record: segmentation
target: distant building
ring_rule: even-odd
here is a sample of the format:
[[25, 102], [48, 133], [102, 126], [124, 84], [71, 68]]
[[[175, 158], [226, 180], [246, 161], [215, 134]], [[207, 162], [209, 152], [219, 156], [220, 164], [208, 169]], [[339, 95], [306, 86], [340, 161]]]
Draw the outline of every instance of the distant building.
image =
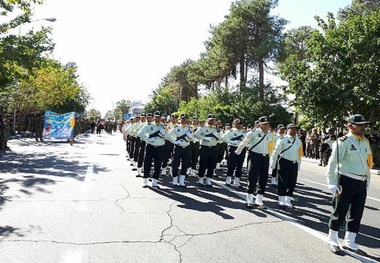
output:
[[143, 114], [144, 108], [144, 103], [143, 105], [142, 101], [133, 101], [132, 104], [132, 106], [130, 110], [130, 113], [132, 117], [135, 117], [141, 114], [142, 112]]

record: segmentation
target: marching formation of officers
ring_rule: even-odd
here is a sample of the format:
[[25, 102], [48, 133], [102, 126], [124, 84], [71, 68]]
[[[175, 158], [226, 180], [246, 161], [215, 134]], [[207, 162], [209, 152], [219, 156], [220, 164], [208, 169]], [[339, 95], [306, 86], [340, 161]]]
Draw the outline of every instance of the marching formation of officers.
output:
[[[133, 170], [137, 170], [138, 177], [143, 177], [145, 188], [152, 180], [152, 187], [159, 188], [158, 182], [160, 174], [169, 174], [172, 178], [172, 186], [186, 188], [185, 180], [186, 176], [198, 176], [197, 184], [201, 187], [213, 187], [212, 180], [216, 167], [217, 169], [225, 156], [227, 160], [227, 171], [225, 185], [241, 188], [242, 167], [247, 157], [247, 188], [246, 203], [248, 207], [266, 208], [263, 201], [270, 171], [271, 171], [271, 184], [277, 187], [279, 209], [290, 209], [294, 208], [291, 202], [297, 181], [298, 172], [301, 164], [301, 159], [304, 155], [303, 143], [298, 135], [298, 127], [292, 123], [285, 126], [281, 124], [277, 126], [276, 133], [271, 131], [270, 122], [265, 115], [259, 118], [252, 129], [247, 130], [242, 120], [238, 118], [233, 119], [232, 127], [226, 124], [224, 130], [213, 114], [207, 115], [207, 122], [199, 121], [196, 117], [192, 117], [189, 123], [187, 114], [183, 113], [179, 116], [172, 114], [169, 122], [157, 111], [135, 117], [122, 127], [123, 136], [127, 143], [127, 151]], [[346, 232], [342, 248], [360, 254], [365, 254], [355, 242], [363, 212], [368, 189], [373, 159], [369, 142], [364, 136], [367, 122], [361, 114], [356, 114], [348, 117], [348, 135], [339, 138], [331, 147], [332, 151], [328, 164], [326, 175], [328, 187], [333, 195], [333, 211], [330, 217], [328, 239], [331, 251], [339, 256], [344, 254], [338, 242], [338, 232], [342, 224], [346, 221]], [[150, 174], [153, 163], [153, 175]]]
[[[269, 168], [273, 171], [271, 175], [273, 185], [278, 187], [279, 199], [279, 205], [281, 209], [294, 208], [291, 202], [303, 153], [302, 143], [297, 135], [297, 127], [293, 124], [277, 126], [277, 135], [270, 130], [270, 123], [266, 116], [260, 117], [253, 129], [247, 130], [242, 120], [238, 118], [234, 119], [231, 128], [227, 123], [224, 130], [213, 114], [208, 114], [206, 123], [199, 121], [196, 117], [192, 117], [190, 123], [188, 115], [184, 113], [180, 115], [172, 114], [169, 121], [157, 111], [153, 114], [149, 113], [132, 118], [122, 129], [124, 137], [127, 143], [127, 150], [133, 169], [137, 171], [137, 176], [144, 179], [143, 187], [147, 187], [152, 180], [152, 187], [159, 188], [158, 181], [161, 174], [165, 175], [169, 173], [172, 178], [172, 186], [186, 187], [186, 176], [198, 177], [197, 184], [201, 187], [213, 187], [212, 181], [215, 171], [225, 157], [227, 161], [227, 172], [225, 185], [242, 188], [241, 179], [244, 162], [247, 158], [248, 181], [246, 203], [248, 207], [266, 208], [263, 201], [265, 190], [269, 176]], [[171, 159], [171, 166], [167, 165]], [[151, 176], [152, 165], [154, 170]], [[255, 202], [253, 196], [256, 192]]]

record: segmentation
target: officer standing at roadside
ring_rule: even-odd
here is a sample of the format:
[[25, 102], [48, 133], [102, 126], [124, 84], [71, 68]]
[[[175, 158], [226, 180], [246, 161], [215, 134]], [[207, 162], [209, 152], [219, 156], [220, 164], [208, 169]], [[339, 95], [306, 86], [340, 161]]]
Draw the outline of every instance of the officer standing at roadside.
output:
[[258, 123], [258, 128], [247, 133], [246, 137], [244, 139], [239, 145], [235, 153], [239, 155], [247, 145], [249, 145], [248, 152], [248, 185], [246, 202], [248, 207], [253, 207], [253, 195], [256, 189], [257, 180], [259, 182], [259, 186], [256, 197], [255, 206], [264, 209], [266, 208], [263, 203], [263, 197], [268, 180], [269, 160], [269, 156], [272, 152], [274, 147], [274, 137], [273, 133], [269, 132], [270, 123], [266, 116], [264, 116], [259, 118]]
[[161, 113], [157, 110], [154, 114], [154, 122], [150, 123], [143, 127], [139, 133], [140, 138], [146, 141], [146, 145], [144, 163], [143, 175], [144, 181], [144, 186], [142, 187], [147, 187], [149, 179], [152, 164], [152, 160], [154, 163], [154, 169], [153, 174], [152, 187], [158, 188], [158, 181], [160, 173], [163, 157], [164, 147], [163, 147], [165, 143], [164, 139], [165, 133], [165, 127], [161, 123]]
[[287, 133], [284, 137], [277, 140], [271, 161], [271, 168], [274, 170], [276, 167], [278, 170], [278, 195], [279, 205], [281, 209], [289, 208], [293, 208], [293, 205], [291, 204], [291, 200], [297, 181], [298, 172], [300, 168], [301, 160], [303, 156], [303, 150], [302, 141], [298, 138], [297, 133], [298, 127], [292, 123], [287, 125]]
[[[200, 162], [198, 176], [199, 177], [198, 182], [199, 186], [203, 186], [212, 187], [211, 180], [213, 176], [217, 161], [217, 155], [218, 153], [216, 147], [217, 143], [219, 139], [219, 133], [215, 124], [215, 116], [212, 114], [208, 114], [208, 126], [199, 127], [194, 135], [196, 138], [200, 139]], [[204, 177], [207, 168], [206, 181], [204, 183]]]
[[330, 157], [326, 173], [327, 183], [329, 189], [333, 195], [333, 210], [330, 218], [328, 239], [331, 251], [336, 254], [343, 255], [343, 251], [340, 249], [338, 241], [338, 232], [345, 221], [345, 234], [343, 244], [343, 248], [358, 254], [366, 254], [358, 246], [355, 240], [359, 230], [367, 196], [367, 192], [370, 182], [370, 170], [373, 164], [373, 157], [369, 142], [365, 137], [366, 125], [370, 122], [365, 120], [363, 116], [359, 114], [355, 114], [348, 117], [348, 126], [349, 130], [348, 134], [340, 138], [333, 145], [331, 157]]

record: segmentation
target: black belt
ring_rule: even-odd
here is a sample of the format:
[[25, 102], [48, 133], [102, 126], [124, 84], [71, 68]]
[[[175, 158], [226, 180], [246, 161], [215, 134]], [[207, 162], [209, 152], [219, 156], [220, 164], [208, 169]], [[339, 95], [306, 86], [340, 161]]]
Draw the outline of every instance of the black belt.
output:
[[259, 153], [251, 151], [252, 155], [253, 154], [259, 155], [265, 157], [269, 157], [269, 154]]
[[212, 148], [216, 146], [217, 145], [212, 146], [206, 145], [201, 145], [201, 147], [205, 147]]
[[283, 160], [286, 161], [293, 164], [299, 163], [295, 160], [296, 161], [294, 161], [286, 159], [287, 158], [280, 157], [282, 161]]

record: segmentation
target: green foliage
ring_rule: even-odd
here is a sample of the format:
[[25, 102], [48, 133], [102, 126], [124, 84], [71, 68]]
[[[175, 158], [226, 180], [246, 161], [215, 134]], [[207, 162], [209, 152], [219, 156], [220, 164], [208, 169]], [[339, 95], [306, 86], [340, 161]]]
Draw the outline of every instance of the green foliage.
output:
[[122, 115], [129, 113], [133, 104], [130, 100], [125, 100], [124, 98], [123, 100], [116, 102], [115, 115], [117, 110], [121, 112], [121, 116]]
[[[305, 31], [301, 42], [307, 44], [299, 51], [291, 51], [280, 67], [281, 75], [290, 82], [287, 92], [295, 95], [294, 105], [297, 109], [301, 109], [303, 114], [307, 116], [307, 121], [315, 125], [327, 126], [335, 119], [343, 120], [344, 116], [358, 112], [373, 120], [380, 112], [380, 98], [378, 62], [380, 58], [380, 47], [378, 39], [380, 38], [380, 11], [360, 16], [349, 16], [338, 25], [332, 13], [328, 15], [327, 22], [318, 17], [316, 18], [322, 31], [313, 30]], [[299, 56], [302, 52], [303, 56]]]

